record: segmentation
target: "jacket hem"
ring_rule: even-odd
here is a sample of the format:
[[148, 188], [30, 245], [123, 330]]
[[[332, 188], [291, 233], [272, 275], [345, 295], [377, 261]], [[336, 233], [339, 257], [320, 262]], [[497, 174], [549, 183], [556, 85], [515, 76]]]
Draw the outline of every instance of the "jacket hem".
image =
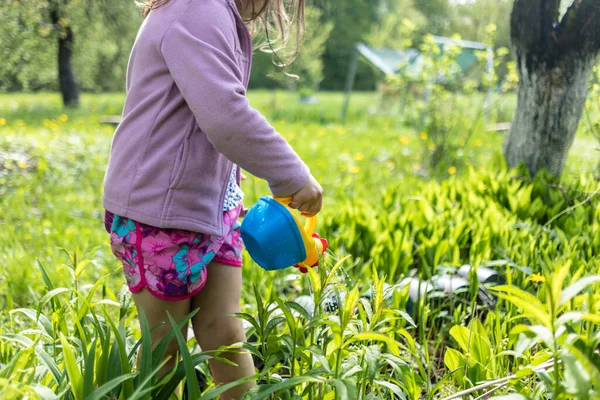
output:
[[163, 218], [159, 215], [154, 215], [137, 210], [133, 210], [127, 207], [114, 202], [104, 197], [103, 202], [104, 208], [113, 214], [128, 218], [141, 223], [163, 229], [180, 229], [210, 235], [219, 236], [223, 236], [223, 233], [219, 226], [197, 219], [180, 216], [171, 216], [167, 218]]

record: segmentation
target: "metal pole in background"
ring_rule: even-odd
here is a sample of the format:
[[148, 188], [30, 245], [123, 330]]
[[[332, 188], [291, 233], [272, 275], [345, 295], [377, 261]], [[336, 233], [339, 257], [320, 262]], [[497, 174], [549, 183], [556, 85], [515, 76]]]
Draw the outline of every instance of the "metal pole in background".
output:
[[494, 53], [492, 48], [488, 46], [487, 51], [487, 71], [486, 71], [488, 78], [488, 90], [486, 95], [484, 117], [484, 123], [486, 124], [489, 122], [492, 105], [493, 87], [494, 65]]
[[345, 123], [349, 108], [351, 94], [354, 86], [355, 81], [358, 62], [358, 51], [355, 46], [353, 52], [351, 62], [349, 68], [349, 72], [347, 78], [345, 89], [345, 98], [342, 112], [341, 119], [342, 124]]

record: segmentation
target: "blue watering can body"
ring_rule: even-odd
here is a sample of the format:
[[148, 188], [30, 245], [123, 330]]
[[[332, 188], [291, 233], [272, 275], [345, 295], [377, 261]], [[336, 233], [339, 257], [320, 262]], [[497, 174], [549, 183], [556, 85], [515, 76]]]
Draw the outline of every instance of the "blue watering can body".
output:
[[278, 270], [285, 269], [303, 261], [307, 258], [306, 246], [303, 237], [296, 220], [287, 207], [280, 202], [270, 197], [264, 196], [247, 213], [241, 226], [241, 235], [248, 252], [255, 262], [267, 270]]

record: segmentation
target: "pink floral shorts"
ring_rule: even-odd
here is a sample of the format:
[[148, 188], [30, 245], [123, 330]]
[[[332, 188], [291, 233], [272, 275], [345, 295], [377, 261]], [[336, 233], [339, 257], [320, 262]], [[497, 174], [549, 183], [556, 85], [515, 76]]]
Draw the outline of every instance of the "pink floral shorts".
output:
[[213, 261], [234, 266], [242, 266], [242, 251], [243, 245], [240, 232], [238, 219], [242, 206], [224, 213], [224, 224], [229, 234], [223, 237], [213, 236], [183, 230], [158, 228], [140, 223], [131, 219], [118, 216], [106, 211], [105, 218], [105, 228], [110, 234], [111, 248], [114, 254], [122, 263], [125, 276], [130, 290], [135, 293], [145, 288], [156, 297], [170, 301], [178, 301], [192, 297], [203, 288], [207, 280], [207, 265]]

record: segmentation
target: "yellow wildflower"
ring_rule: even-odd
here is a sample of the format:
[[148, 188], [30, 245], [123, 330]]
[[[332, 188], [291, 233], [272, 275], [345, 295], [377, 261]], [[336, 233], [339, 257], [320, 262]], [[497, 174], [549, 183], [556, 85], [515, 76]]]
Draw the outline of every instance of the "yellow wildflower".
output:
[[356, 161], [360, 161], [364, 160], [365, 156], [361, 153], [356, 153], [354, 157], [354, 158]]
[[350, 172], [350, 173], [354, 174], [358, 174], [360, 172], [360, 168], [357, 166], [352, 166], [352, 168], [351, 166], [349, 170]]
[[428, 134], [425, 132], [421, 132], [419, 136], [421, 140], [427, 140], [428, 138]]
[[400, 136], [402, 137], [399, 137], [400, 144], [401, 143], [405, 145], [409, 144], [410, 143], [410, 139], [409, 138], [405, 136]]
[[478, 139], [479, 140], [475, 140], [474, 145], [477, 147], [481, 147], [483, 143], [482, 142], [482, 141]]
[[60, 114], [59, 120], [64, 123], [68, 121], [68, 115], [64, 114], [63, 114], [61, 116]]
[[454, 175], [457, 171], [457, 168], [455, 166], [451, 166], [448, 170], [448, 172], [450, 175]]
[[5, 118], [0, 118], [0, 126], [2, 126], [6, 125], [7, 122]]
[[326, 129], [324, 128], [320, 128], [318, 132], [319, 136], [324, 136], [326, 133]]
[[27, 164], [23, 161], [21, 160], [17, 162], [18, 167], [22, 169], [23, 169], [27, 168]]
[[540, 283], [544, 283], [546, 280], [544, 276], [538, 273], [537, 273], [530, 275], [529, 281], [532, 282]]

